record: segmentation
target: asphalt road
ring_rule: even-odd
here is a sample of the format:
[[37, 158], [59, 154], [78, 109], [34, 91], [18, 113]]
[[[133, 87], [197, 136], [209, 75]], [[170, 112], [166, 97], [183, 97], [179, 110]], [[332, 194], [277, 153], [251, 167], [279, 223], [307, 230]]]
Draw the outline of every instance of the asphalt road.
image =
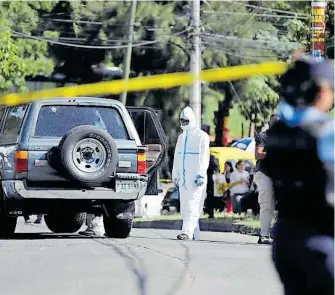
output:
[[175, 239], [177, 231], [134, 229], [131, 237], [125, 240], [99, 239], [84, 238], [77, 235], [65, 235], [61, 236], [50, 233], [44, 225], [25, 224], [20, 217], [15, 240], [0, 240], [0, 262], [1, 294], [12, 295], [24, 294], [45, 295], [98, 295], [102, 294], [141, 295], [213, 294], [254, 295], [267, 294], [278, 295], [283, 293], [270, 259], [270, 246], [256, 244], [257, 238], [238, 234], [202, 232], [201, 241], [193, 242], [180, 242]]

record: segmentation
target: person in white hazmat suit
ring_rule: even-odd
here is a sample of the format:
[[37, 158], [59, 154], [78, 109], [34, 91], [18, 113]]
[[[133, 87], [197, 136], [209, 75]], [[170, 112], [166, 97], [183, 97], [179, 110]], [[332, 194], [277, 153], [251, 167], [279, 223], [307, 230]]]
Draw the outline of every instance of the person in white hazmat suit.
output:
[[174, 183], [179, 189], [180, 199], [180, 208], [183, 222], [182, 233], [176, 237], [180, 240], [187, 240], [191, 239], [198, 240], [200, 235], [199, 218], [202, 213], [206, 195], [207, 173], [210, 158], [209, 145], [209, 137], [207, 133], [196, 127], [196, 120], [194, 112], [189, 106], [181, 111], [180, 120], [180, 125], [183, 131], [178, 138], [175, 150], [174, 160], [172, 176]]

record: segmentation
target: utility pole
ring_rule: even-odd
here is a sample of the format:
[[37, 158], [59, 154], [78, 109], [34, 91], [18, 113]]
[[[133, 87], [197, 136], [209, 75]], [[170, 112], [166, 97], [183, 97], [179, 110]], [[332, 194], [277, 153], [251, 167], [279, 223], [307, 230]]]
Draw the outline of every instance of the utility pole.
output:
[[324, 58], [325, 54], [325, 31], [326, 23], [325, 25], [326, 17], [327, 2], [323, 1], [313, 1], [311, 2], [312, 12], [312, 38], [311, 42], [312, 46], [312, 56], [316, 57], [316, 58], [320, 59]]
[[193, 28], [192, 41], [191, 55], [190, 64], [190, 71], [194, 74], [196, 78], [194, 82], [190, 88], [190, 106], [195, 113], [196, 117], [196, 121], [197, 127], [201, 128], [201, 84], [200, 75], [201, 67], [200, 36], [200, 0], [190, 0], [191, 12], [191, 24]]
[[[137, 0], [132, 0], [131, 3], [130, 11], [130, 15], [128, 31], [128, 44], [126, 54], [124, 58], [124, 77], [123, 77], [126, 83], [128, 82], [130, 72], [131, 58], [132, 53], [133, 33], [133, 29], [135, 18], [136, 12], [136, 8]], [[124, 105], [126, 105], [127, 99], [127, 90], [125, 90], [121, 95], [121, 100]]]

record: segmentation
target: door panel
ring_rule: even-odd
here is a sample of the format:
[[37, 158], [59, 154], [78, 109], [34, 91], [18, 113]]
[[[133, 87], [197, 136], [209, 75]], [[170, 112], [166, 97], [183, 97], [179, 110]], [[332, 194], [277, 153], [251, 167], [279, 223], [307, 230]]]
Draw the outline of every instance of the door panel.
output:
[[165, 155], [167, 151], [167, 138], [158, 116], [158, 115], [152, 108], [144, 107], [127, 107], [136, 128], [142, 144], [148, 147], [147, 156], [147, 163], [149, 180], [148, 187], [146, 194], [149, 195], [154, 194], [158, 194], [157, 181], [157, 170], [161, 168], [165, 163], [166, 158]]

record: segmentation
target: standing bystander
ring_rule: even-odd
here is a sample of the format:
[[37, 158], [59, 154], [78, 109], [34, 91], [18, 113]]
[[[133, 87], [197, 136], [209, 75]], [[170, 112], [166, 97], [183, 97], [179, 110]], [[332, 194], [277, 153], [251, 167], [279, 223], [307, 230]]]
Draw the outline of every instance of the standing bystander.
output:
[[[207, 195], [207, 207], [209, 218], [214, 218], [214, 211], [216, 207], [218, 207], [217, 201], [221, 199], [217, 195], [215, 189], [214, 181], [216, 180], [216, 175], [219, 174], [220, 170], [218, 159], [214, 156], [210, 154], [210, 161], [209, 166], [207, 170], [207, 191], [206, 189]], [[223, 202], [222, 197], [221, 200]]]
[[254, 176], [254, 182], [256, 183], [258, 191], [258, 200], [260, 207], [260, 224], [261, 230], [259, 239], [257, 244], [271, 244], [272, 240], [270, 236], [271, 225], [274, 214], [275, 208], [275, 203], [271, 179], [269, 178], [267, 170], [267, 160], [266, 151], [268, 135], [269, 130], [273, 124], [279, 120], [279, 118], [277, 115], [273, 114], [270, 119], [269, 125], [269, 129], [257, 135], [255, 139], [256, 148], [255, 151], [255, 156], [257, 160], [256, 168], [256, 172]]
[[236, 164], [236, 169], [232, 174], [230, 179], [231, 183], [231, 187], [230, 189], [233, 208], [233, 212], [236, 213], [241, 214], [244, 210], [244, 200], [247, 196], [249, 192], [250, 187], [250, 177], [249, 173], [245, 169], [244, 163], [242, 160], [238, 160]]

